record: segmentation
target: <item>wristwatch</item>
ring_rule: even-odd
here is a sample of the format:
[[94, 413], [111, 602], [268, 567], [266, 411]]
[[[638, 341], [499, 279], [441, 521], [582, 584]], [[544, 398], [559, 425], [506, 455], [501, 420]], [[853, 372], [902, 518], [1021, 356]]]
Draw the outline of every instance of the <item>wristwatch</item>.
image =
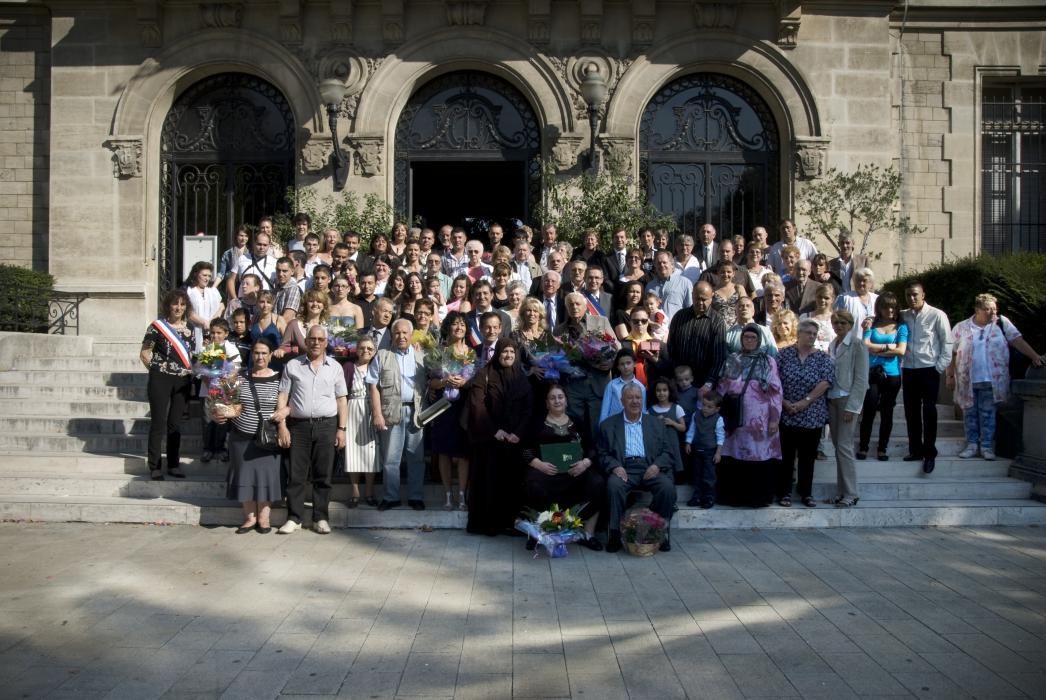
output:
[[337, 431], [345, 432], [347, 429], [346, 427], [340, 426], [338, 428], [337, 426]]

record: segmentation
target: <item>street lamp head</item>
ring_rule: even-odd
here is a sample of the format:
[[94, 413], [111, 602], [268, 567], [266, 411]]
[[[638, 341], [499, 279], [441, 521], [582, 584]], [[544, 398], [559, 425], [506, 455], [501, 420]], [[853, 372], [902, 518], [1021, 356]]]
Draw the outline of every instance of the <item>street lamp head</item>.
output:
[[607, 95], [607, 84], [600, 72], [597, 64], [591, 62], [584, 69], [584, 78], [581, 84], [581, 90], [583, 98], [590, 108], [598, 108], [605, 102]]
[[320, 82], [318, 86], [321, 99], [325, 106], [339, 106], [347, 91], [347, 87], [343, 81], [337, 78], [330, 78]]

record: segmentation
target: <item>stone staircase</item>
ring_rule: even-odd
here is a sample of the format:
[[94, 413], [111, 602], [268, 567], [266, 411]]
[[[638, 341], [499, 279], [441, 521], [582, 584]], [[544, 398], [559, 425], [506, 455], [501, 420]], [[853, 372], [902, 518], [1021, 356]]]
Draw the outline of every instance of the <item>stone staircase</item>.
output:
[[[200, 463], [200, 423], [197, 417], [185, 424], [182, 464], [187, 480], [149, 481], [144, 457], [149, 423], [145, 391], [146, 374], [137, 360], [139, 338], [115, 338], [91, 341], [91, 353], [84, 354], [82, 338], [77, 355], [64, 357], [61, 342], [49, 357], [15, 357], [12, 368], [0, 374], [0, 520], [127, 522], [217, 525], [238, 524], [240, 506], [224, 498], [225, 463]], [[723, 528], [1002, 525], [1046, 524], [1046, 504], [1030, 499], [1030, 484], [1008, 477], [1009, 461], [960, 460], [956, 456], [963, 446], [961, 422], [950, 418], [951, 407], [942, 407], [937, 468], [932, 476], [923, 476], [920, 465], [899, 460], [905, 449], [905, 428], [899, 419], [889, 451], [893, 458], [883, 463], [874, 459], [857, 463], [862, 495], [858, 506], [850, 509], [792, 507], [751, 510], [720, 507], [707, 511], [685, 507], [689, 486], [679, 486], [680, 509], [673, 524], [678, 528]], [[437, 483], [426, 486], [426, 512], [398, 509], [381, 513], [369, 507], [347, 508], [349, 484], [336, 483], [330, 521], [334, 527], [463, 528], [465, 513], [442, 511], [442, 489]], [[814, 495], [819, 501], [834, 494], [835, 464], [831, 459], [817, 462]], [[286, 511], [275, 509], [273, 521], [281, 524]]]

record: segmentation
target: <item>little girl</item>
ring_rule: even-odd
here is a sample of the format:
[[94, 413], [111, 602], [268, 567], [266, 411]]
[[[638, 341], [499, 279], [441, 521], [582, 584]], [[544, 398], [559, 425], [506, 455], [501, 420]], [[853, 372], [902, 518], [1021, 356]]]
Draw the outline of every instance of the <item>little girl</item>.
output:
[[654, 416], [659, 418], [664, 425], [677, 431], [681, 448], [684, 443], [687, 428], [685, 411], [675, 400], [674, 392], [670, 380], [665, 377], [660, 377], [654, 381], [653, 390], [653, 401], [650, 407], [650, 411]]
[[644, 297], [643, 304], [648, 313], [649, 321], [649, 325], [648, 332], [656, 339], [663, 343], [667, 341], [669, 329], [666, 315], [661, 309], [661, 300], [654, 292], [647, 292]]
[[623, 405], [621, 401], [622, 388], [628, 384], [634, 384], [640, 388], [644, 405], [646, 401], [646, 391], [644, 386], [636, 377], [635, 373], [636, 363], [634, 355], [628, 350], [619, 350], [616, 356], [613, 369], [615, 376], [607, 385], [604, 392], [599, 422], [601, 423], [609, 417], [623, 411]]

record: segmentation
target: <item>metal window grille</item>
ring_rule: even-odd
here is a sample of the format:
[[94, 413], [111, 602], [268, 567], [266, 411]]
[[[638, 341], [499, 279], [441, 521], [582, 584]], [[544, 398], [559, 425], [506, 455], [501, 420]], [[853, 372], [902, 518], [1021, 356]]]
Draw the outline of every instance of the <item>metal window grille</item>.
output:
[[984, 87], [982, 105], [982, 252], [991, 255], [1013, 252], [1046, 252], [1046, 223], [1042, 218], [1046, 210], [1046, 156], [1044, 138], [1046, 115], [1046, 84], [997, 84]]

